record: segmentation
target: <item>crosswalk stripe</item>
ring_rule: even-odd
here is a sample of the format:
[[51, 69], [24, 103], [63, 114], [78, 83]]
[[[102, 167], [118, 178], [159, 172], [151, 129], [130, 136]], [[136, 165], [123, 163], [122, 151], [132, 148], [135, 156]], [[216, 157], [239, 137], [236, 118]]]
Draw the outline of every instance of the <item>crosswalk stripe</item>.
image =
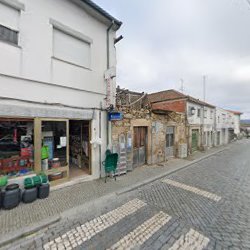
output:
[[159, 212], [159, 213], [149, 219], [139, 226], [134, 230], [128, 234], [112, 246], [111, 246], [109, 250], [124, 249], [131, 249], [135, 247], [140, 246], [144, 243], [155, 233], [168, 222], [171, 218], [170, 216], [162, 212]]
[[90, 221], [69, 231], [61, 236], [45, 244], [43, 247], [46, 250], [50, 249], [61, 248], [72, 249], [82, 244], [93, 237], [97, 234], [112, 226], [120, 221], [126, 217], [134, 213], [138, 210], [147, 205], [139, 199], [134, 199], [117, 208]]
[[206, 237], [198, 232], [192, 229], [190, 229], [188, 233], [184, 235], [183, 235], [174, 243], [172, 247], [169, 248], [169, 250], [191, 250], [201, 250], [205, 248], [208, 244], [210, 240]]
[[202, 196], [217, 202], [221, 200], [221, 197], [217, 195], [201, 189], [199, 189], [195, 187], [189, 186], [185, 184], [168, 179], [161, 180], [163, 181], [161, 182], [166, 183], [173, 186], [184, 189], [184, 190], [189, 191]]

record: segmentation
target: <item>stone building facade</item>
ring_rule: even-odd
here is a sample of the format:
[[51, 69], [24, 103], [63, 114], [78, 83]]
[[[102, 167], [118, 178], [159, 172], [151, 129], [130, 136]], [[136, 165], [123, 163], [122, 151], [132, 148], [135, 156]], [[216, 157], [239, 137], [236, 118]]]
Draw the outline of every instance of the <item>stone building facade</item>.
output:
[[118, 121], [112, 121], [112, 139], [113, 151], [117, 151], [120, 155], [120, 159], [126, 159], [126, 161], [119, 165], [126, 165], [126, 170], [131, 170], [138, 166], [146, 164], [156, 164], [167, 161], [169, 158], [178, 156], [178, 152], [179, 144], [186, 144], [185, 117], [182, 113], [165, 111], [164, 109], [153, 109], [149, 100], [147, 94], [134, 92], [127, 90], [121, 89], [117, 87], [116, 110], [123, 113], [123, 119]]

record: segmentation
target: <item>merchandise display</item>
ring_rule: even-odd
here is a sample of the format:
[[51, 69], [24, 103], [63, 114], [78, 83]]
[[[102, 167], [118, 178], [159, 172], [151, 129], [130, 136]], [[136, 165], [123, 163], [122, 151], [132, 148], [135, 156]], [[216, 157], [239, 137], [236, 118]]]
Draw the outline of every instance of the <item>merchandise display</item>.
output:
[[50, 190], [50, 186], [49, 183], [47, 183], [40, 185], [38, 188], [38, 198], [40, 199], [44, 199], [48, 197], [49, 195]]
[[18, 186], [16, 189], [9, 190], [5, 190], [7, 191], [1, 193], [2, 199], [2, 205], [4, 209], [10, 209], [14, 208], [18, 206], [21, 200], [21, 190]]
[[34, 188], [26, 189], [25, 189], [22, 195], [22, 201], [25, 203], [30, 203], [36, 200], [37, 198], [37, 187], [32, 187]]
[[33, 135], [33, 126], [34, 126], [32, 121], [22, 121], [24, 120], [17, 121], [5, 119], [0, 120], [0, 175], [5, 175], [9, 177], [13, 177], [20, 176], [28, 174], [32, 172], [34, 167], [34, 161], [33, 154], [34, 156]]

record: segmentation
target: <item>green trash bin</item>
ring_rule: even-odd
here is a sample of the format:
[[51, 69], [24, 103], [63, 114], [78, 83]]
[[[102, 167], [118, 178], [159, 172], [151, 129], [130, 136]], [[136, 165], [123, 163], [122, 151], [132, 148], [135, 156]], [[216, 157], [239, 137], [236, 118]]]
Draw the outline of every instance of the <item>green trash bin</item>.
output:
[[115, 181], [116, 179], [116, 175], [115, 175], [117, 167], [118, 158], [118, 154], [116, 153], [109, 153], [111, 154], [106, 154], [106, 157], [104, 162], [103, 160], [103, 164], [105, 171], [105, 182], [106, 184], [107, 175], [111, 175], [109, 174], [112, 173], [114, 174]]

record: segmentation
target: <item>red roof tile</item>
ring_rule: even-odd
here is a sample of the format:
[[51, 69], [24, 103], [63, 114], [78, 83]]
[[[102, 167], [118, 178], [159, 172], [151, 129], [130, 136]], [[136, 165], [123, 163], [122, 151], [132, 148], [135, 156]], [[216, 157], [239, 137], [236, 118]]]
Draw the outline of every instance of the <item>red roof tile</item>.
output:
[[238, 115], [242, 115], [243, 113], [238, 111], [226, 110], [234, 114]]
[[190, 101], [201, 105], [210, 107], [215, 108], [215, 106], [200, 100], [190, 96], [184, 94], [175, 90], [171, 89], [172, 90], [168, 90], [154, 93], [149, 94], [148, 97], [150, 102], [153, 103], [165, 101], [179, 99], [186, 99]]

